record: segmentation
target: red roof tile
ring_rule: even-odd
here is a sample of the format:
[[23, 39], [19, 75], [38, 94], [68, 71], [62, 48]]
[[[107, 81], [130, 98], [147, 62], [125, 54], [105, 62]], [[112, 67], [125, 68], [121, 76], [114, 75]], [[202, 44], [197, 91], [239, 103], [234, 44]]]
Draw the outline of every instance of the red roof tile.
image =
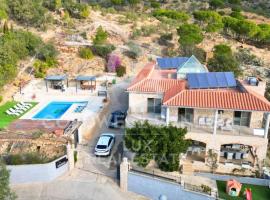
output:
[[246, 110], [265, 111], [270, 112], [270, 102], [260, 95], [248, 90], [244, 91], [240, 91], [239, 89], [196, 89], [198, 90], [190, 89], [186, 89], [186, 81], [177, 79], [167, 78], [169, 73], [175, 73], [175, 71], [169, 70], [155, 70], [155, 63], [153, 62], [145, 66], [140, 72], [126, 91], [131, 92], [143, 92], [160, 93], [164, 93], [163, 104], [169, 106], [179, 106], [188, 107], [207, 108], [226, 109], [239, 110]]
[[208, 90], [184, 90], [179, 93], [173, 97], [169, 98], [168, 100], [163, 102], [164, 105], [173, 106], [195, 107], [200, 108], [213, 108], [221, 109], [244, 110], [268, 111], [270, 111], [270, 103], [265, 101], [250, 93], [244, 92], [232, 92], [228, 91]]
[[175, 86], [177, 87], [181, 87], [182, 89], [182, 85], [186, 82], [182, 80], [170, 79], [146, 79], [129, 88], [126, 90], [131, 91], [150, 92], [165, 92], [171, 88]]
[[150, 62], [152, 63], [149, 63], [146, 65], [144, 67], [138, 74], [132, 82], [130, 86], [128, 87], [131, 88], [135, 85], [139, 83], [147, 78], [149, 78], [152, 73], [154, 70], [155, 66], [155, 62]]

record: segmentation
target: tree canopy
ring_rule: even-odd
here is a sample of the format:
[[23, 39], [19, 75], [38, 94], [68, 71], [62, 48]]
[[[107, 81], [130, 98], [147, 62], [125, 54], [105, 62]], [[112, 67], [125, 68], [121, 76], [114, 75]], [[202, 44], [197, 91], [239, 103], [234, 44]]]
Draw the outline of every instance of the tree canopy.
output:
[[164, 171], [175, 171], [179, 169], [179, 154], [186, 151], [189, 144], [190, 144], [188, 140], [185, 140], [186, 129], [178, 128], [172, 125], [166, 126], [160, 126], [152, 125], [147, 121], [142, 122], [136, 122], [134, 126], [126, 129], [125, 139], [125, 143], [126, 147], [136, 154], [134, 161], [138, 163], [138, 165], [146, 167], [151, 159], [156, 161], [160, 169]]
[[0, 44], [1, 48], [0, 49], [0, 89], [7, 83], [11, 81], [15, 78], [17, 71], [17, 62], [22, 59], [24, 59], [29, 56], [37, 55], [37, 58], [45, 62], [51, 66], [55, 65], [57, 52], [55, 48], [52, 44], [47, 44], [42, 41], [41, 38], [27, 31], [17, 30], [14, 31], [8, 30], [0, 37]]
[[189, 19], [189, 15], [187, 13], [179, 11], [174, 10], [162, 9], [158, 9], [153, 12], [153, 16], [158, 17], [156, 18], [160, 17], [165, 16], [165, 17], [181, 21], [181, 22], [185, 22]]
[[37, 1], [29, 0], [11, 0], [13, 1], [8, 1], [8, 4], [11, 17], [23, 24], [28, 25], [32, 25], [36, 27], [42, 27], [47, 21], [48, 14], [46, 9], [42, 6], [42, 0], [35, 0]]
[[5, 165], [1, 162], [0, 163], [0, 199], [3, 200], [15, 200], [16, 198], [16, 196], [14, 192], [12, 192], [9, 186], [9, 180], [10, 174], [8, 170], [7, 170]]
[[93, 39], [93, 43], [94, 45], [98, 45], [105, 44], [107, 40], [108, 36], [108, 32], [104, 30], [103, 30], [102, 26], [99, 26], [97, 29], [97, 31], [95, 37]]
[[201, 23], [198, 24], [203, 27], [205, 31], [210, 32], [216, 32], [222, 29], [223, 27], [222, 17], [216, 12], [214, 11], [197, 11], [193, 13], [195, 19]]
[[235, 76], [237, 77], [243, 73], [239, 67], [239, 64], [236, 59], [231, 49], [228, 45], [222, 44], [219, 45], [216, 45], [214, 48], [214, 56], [208, 62], [208, 67], [209, 71], [220, 72], [226, 72], [230, 71], [234, 72]]
[[200, 43], [203, 39], [203, 35], [201, 30], [200, 27], [194, 24], [182, 24], [177, 30], [178, 34], [180, 38], [179, 37], [179, 42], [181, 46], [186, 46], [190, 45], [193, 46]]

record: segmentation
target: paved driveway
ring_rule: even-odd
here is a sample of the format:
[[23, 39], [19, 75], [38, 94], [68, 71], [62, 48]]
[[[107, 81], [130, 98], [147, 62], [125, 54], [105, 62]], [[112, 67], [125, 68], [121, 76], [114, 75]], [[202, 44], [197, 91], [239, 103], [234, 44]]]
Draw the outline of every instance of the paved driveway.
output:
[[[100, 120], [100, 124], [98, 129], [93, 134], [92, 139], [88, 143], [78, 146], [78, 163], [76, 164], [76, 168], [89, 172], [93, 172], [99, 174], [105, 175], [115, 179], [117, 174], [116, 171], [117, 163], [119, 163], [121, 159], [122, 143], [123, 139], [124, 129], [123, 128], [119, 129], [108, 129], [108, 122], [110, 115], [110, 113], [116, 110], [122, 110], [124, 111], [128, 109], [128, 95], [125, 91], [129, 83], [124, 81], [117, 84], [112, 87], [110, 93], [110, 98], [111, 102], [108, 115], [103, 119]], [[116, 141], [114, 146], [110, 157], [96, 157], [94, 154], [94, 149], [97, 141], [101, 133], [105, 133], [107, 132], [114, 133], [116, 136]]]
[[[119, 129], [115, 130], [107, 128], [106, 120], [102, 121], [99, 128], [98, 128], [89, 142], [83, 145], [78, 145], [78, 161], [76, 164], [76, 168], [70, 172], [70, 173], [51, 182], [47, 183], [25, 184], [11, 186], [16, 191], [19, 200], [39, 199], [40, 200], [108, 200], [124, 200], [128, 199], [133, 200], [140, 200], [146, 198], [129, 192], [122, 192], [119, 187], [116, 178], [116, 165], [115, 163], [119, 161], [118, 152], [121, 151], [121, 144], [123, 137], [124, 129]], [[116, 142], [113, 149], [112, 156], [104, 158], [100, 157], [95, 157], [94, 150], [95, 145], [99, 136], [102, 132], [112, 132], [116, 134]], [[114, 86], [111, 90], [111, 101], [110, 112], [117, 110], [126, 110], [128, 106], [128, 94], [125, 92], [128, 82], [123, 82]]]
[[17, 200], [128, 200], [142, 200], [146, 198], [130, 192], [122, 192], [116, 183], [108, 177], [87, 172], [75, 169], [71, 173], [66, 175], [51, 182], [47, 183], [24, 184], [12, 186], [12, 188], [16, 193], [18, 197]]

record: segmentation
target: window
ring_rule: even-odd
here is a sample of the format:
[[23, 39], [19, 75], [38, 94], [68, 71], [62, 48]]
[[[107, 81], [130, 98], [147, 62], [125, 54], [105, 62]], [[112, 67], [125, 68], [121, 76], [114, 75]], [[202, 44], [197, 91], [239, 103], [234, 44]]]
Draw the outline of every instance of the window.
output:
[[179, 108], [178, 111], [178, 119], [179, 121], [190, 122], [192, 123], [193, 121], [193, 109], [189, 108]]
[[222, 115], [224, 112], [224, 110], [218, 110], [218, 114]]
[[148, 98], [147, 101], [147, 112], [150, 113], [159, 113], [160, 115], [161, 111], [161, 99], [153, 98]]
[[251, 112], [237, 111], [235, 111], [234, 114], [234, 125], [245, 126], [249, 127], [250, 121]]

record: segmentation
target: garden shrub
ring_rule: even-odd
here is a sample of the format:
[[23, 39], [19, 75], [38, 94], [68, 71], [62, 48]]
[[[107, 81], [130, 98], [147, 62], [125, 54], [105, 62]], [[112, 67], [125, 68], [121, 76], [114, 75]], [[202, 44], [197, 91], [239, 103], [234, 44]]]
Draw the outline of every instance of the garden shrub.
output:
[[124, 66], [120, 66], [116, 68], [116, 75], [119, 77], [121, 77], [125, 75], [126, 73], [126, 67]]
[[158, 9], [153, 12], [153, 16], [157, 18], [160, 17], [164, 16], [172, 19], [178, 20], [182, 22], [186, 22], [189, 18], [189, 15], [187, 13], [179, 11], [173, 10], [162, 9]]
[[95, 37], [93, 39], [93, 44], [96, 45], [100, 45], [106, 43], [108, 36], [108, 32], [104, 30], [103, 30], [102, 26], [99, 26], [97, 29], [97, 31]]
[[143, 36], [150, 36], [152, 34], [157, 32], [157, 27], [153, 25], [145, 25], [141, 27], [141, 32]]
[[142, 52], [140, 46], [135, 43], [131, 41], [127, 43], [127, 45], [129, 49], [126, 53], [129, 57], [135, 59], [140, 56]]
[[5, 164], [10, 165], [14, 165], [31, 164], [41, 164], [49, 162], [50, 161], [46, 158], [37, 153], [25, 153], [23, 154], [19, 154], [9, 155], [3, 158], [5, 163]]
[[40, 0], [34, 0], [36, 1], [30, 0], [13, 0], [11, 1], [6, 1], [8, 2], [9, 12], [11, 17], [21, 23], [27, 25], [31, 25], [36, 27], [40, 27], [44, 26], [47, 22], [48, 18], [48, 13], [46, 9], [42, 5], [42, 1]]
[[[152, 159], [156, 161], [160, 169], [164, 171], [175, 171], [179, 170], [179, 157], [180, 153], [185, 152], [190, 143], [188, 140], [185, 140], [185, 134], [187, 133], [187, 129], [178, 128], [172, 125], [166, 126], [152, 125], [147, 121], [142, 122], [136, 122], [132, 128], [127, 128], [124, 140], [127, 148], [132, 152], [136, 153], [134, 161], [138, 163], [139, 166], [145, 167]], [[179, 138], [176, 141], [175, 138]]]
[[166, 34], [162, 34], [159, 39], [158, 41], [160, 45], [167, 45], [165, 46], [169, 45], [169, 40], [170, 42], [173, 38], [173, 34], [171, 33], [164, 33]]
[[92, 59], [93, 58], [93, 54], [90, 48], [84, 47], [80, 48], [79, 49], [79, 56], [84, 59]]
[[115, 46], [111, 44], [107, 44], [105, 45], [95, 45], [91, 47], [92, 50], [94, 54], [99, 56], [105, 58], [113, 51], [115, 50]]
[[121, 61], [120, 57], [116, 55], [111, 54], [108, 56], [107, 63], [107, 68], [108, 72], [114, 72], [116, 71], [116, 67], [117, 68], [121, 65]]
[[155, 0], [151, 0], [150, 4], [152, 8], [160, 8], [160, 3]]

